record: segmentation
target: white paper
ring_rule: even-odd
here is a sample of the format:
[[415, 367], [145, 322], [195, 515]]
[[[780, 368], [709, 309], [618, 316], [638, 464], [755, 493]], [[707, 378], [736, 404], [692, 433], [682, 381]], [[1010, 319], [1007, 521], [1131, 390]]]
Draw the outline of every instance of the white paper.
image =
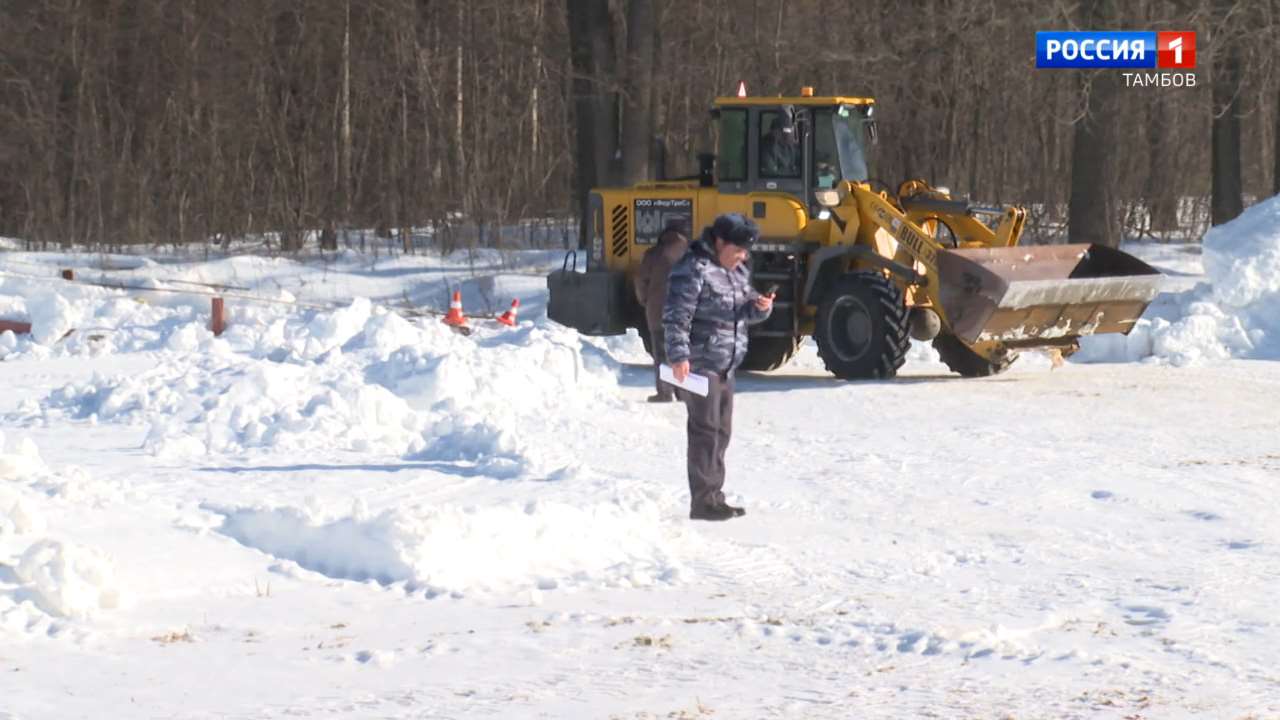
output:
[[672, 368], [668, 365], [664, 363], [659, 366], [659, 376], [662, 381], [681, 388], [703, 397], [707, 396], [709, 391], [709, 381], [707, 377], [694, 373], [690, 373], [683, 382], [678, 382], [675, 378]]

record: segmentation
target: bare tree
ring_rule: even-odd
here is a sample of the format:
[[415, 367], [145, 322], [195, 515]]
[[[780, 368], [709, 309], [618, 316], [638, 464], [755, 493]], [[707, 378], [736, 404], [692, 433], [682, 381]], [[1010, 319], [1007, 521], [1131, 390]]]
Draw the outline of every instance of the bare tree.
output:
[[607, 3], [596, 0], [567, 0], [567, 13], [573, 72], [574, 125], [577, 151], [575, 155], [577, 168], [575, 190], [580, 221], [579, 247], [586, 247], [587, 217], [589, 210], [587, 193], [592, 187], [611, 184], [617, 135], [617, 117], [610, 86], [616, 74], [616, 59], [614, 30]]
[[1212, 86], [1213, 119], [1212, 124], [1212, 166], [1211, 177], [1212, 193], [1211, 208], [1213, 225], [1218, 225], [1232, 220], [1243, 211], [1243, 190], [1241, 156], [1241, 134], [1242, 100], [1241, 83], [1242, 63], [1239, 36], [1230, 29], [1235, 25], [1232, 19], [1236, 4], [1230, 0], [1215, 0], [1214, 9], [1219, 29], [1213, 37]]
[[[329, 248], [343, 241], [343, 229], [376, 228], [385, 236], [400, 227], [404, 251], [413, 251], [413, 228], [434, 227], [443, 247], [479, 239], [457, 231], [459, 223], [497, 228], [523, 218], [581, 216], [588, 189], [652, 178], [651, 138], [663, 138], [671, 175], [692, 175], [696, 152], [714, 149], [706, 108], [745, 79], [751, 94], [793, 94], [807, 84], [819, 95], [875, 96], [882, 130], [873, 170], [889, 186], [918, 175], [978, 199], [1026, 203], [1034, 210], [1028, 240], [1061, 238], [1065, 207], [1072, 237], [1116, 241], [1115, 216], [1127, 216], [1129, 231], [1196, 231], [1177, 210], [1190, 195], [1207, 208], [1217, 169], [1219, 197], [1259, 197], [1280, 190], [1280, 112], [1276, 48], [1280, 2], [1082, 0], [1086, 6], [1038, 3], [916, 2], [906, 14], [887, 0], [844, 4], [806, 0], [367, 0], [356, 2], [147, 0], [9, 0], [0, 4], [6, 41], [0, 55], [0, 232], [41, 244], [125, 245], [136, 242], [217, 242], [252, 234], [291, 250], [318, 234]], [[1119, 72], [1039, 71], [1029, 67], [1034, 29], [1066, 26], [1198, 29], [1203, 51], [1196, 88], [1107, 89]], [[1231, 82], [1231, 45], [1239, 70]], [[1151, 212], [1151, 225], [1133, 222]]]
[[633, 184], [650, 178], [649, 160], [653, 131], [652, 99], [653, 94], [656, 36], [656, 14], [652, 0], [629, 0], [626, 18], [626, 43], [627, 49], [624, 109], [622, 126], [622, 179], [625, 184]]
[[[1080, 78], [1083, 112], [1075, 124], [1072, 152], [1068, 229], [1069, 241], [1073, 243], [1095, 243], [1116, 247], [1120, 242], [1120, 230], [1115, 215], [1113, 174], [1117, 116], [1116, 109], [1117, 79], [1114, 73], [1107, 71], [1097, 71], [1087, 74], [1081, 73]], [[1105, 27], [1115, 15], [1110, 0], [1086, 0], [1082, 8], [1085, 27]]]

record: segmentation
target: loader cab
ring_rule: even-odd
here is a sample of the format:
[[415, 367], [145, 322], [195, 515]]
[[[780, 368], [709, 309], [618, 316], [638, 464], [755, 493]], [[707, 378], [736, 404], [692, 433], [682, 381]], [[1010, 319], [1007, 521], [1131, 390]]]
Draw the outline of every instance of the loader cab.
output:
[[873, 102], [869, 99], [833, 98], [721, 98], [711, 110], [717, 129], [717, 151], [716, 183], [721, 194], [744, 194], [760, 192], [783, 192], [802, 199], [810, 207], [814, 206], [813, 191], [834, 188], [841, 181], [864, 182], [871, 176], [870, 147], [874, 140]]

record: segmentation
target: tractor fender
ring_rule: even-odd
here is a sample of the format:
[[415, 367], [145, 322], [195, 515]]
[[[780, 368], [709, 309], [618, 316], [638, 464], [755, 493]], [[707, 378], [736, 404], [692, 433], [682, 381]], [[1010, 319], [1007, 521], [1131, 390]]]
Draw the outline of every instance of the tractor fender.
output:
[[927, 278], [911, 268], [879, 255], [866, 245], [843, 245], [820, 248], [811, 257], [803, 295], [806, 305], [816, 305], [820, 303], [824, 294], [845, 271], [845, 267], [850, 259], [856, 259], [888, 271], [900, 278], [910, 285], [927, 285]]

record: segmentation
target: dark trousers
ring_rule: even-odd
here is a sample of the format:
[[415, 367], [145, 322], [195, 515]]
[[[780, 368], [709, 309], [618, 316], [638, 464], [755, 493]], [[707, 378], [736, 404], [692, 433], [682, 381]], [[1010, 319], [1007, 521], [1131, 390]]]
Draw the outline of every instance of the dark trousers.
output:
[[659, 380], [659, 365], [666, 361], [665, 346], [665, 334], [662, 326], [649, 328], [654, 365], [655, 387], [657, 394], [669, 397], [673, 394], [674, 387]]
[[722, 376], [708, 372], [709, 392], [705, 398], [689, 392], [681, 392], [688, 411], [687, 434], [687, 464], [692, 507], [697, 508], [724, 503], [722, 489], [725, 479], [725, 454], [731, 438], [733, 406], [734, 380], [732, 372]]

